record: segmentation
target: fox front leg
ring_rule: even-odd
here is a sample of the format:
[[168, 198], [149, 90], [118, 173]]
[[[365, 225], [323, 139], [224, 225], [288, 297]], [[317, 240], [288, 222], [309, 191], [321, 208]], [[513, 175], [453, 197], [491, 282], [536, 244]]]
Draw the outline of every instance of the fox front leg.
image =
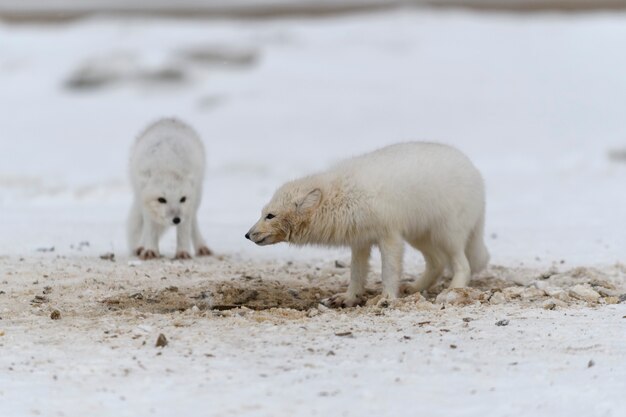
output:
[[191, 247], [191, 230], [192, 226], [191, 221], [186, 221], [177, 226], [177, 246], [175, 259], [191, 259], [190, 249]]
[[161, 234], [162, 227], [151, 220], [148, 214], [144, 213], [142, 245], [140, 246], [144, 249], [139, 253], [139, 257], [144, 260], [154, 259], [160, 257], [158, 245], [159, 238]]
[[321, 302], [328, 307], [336, 308], [347, 307], [352, 307], [365, 304], [365, 285], [369, 269], [369, 261], [371, 250], [371, 246], [352, 247], [352, 257], [350, 275], [350, 282], [346, 293], [339, 293]]

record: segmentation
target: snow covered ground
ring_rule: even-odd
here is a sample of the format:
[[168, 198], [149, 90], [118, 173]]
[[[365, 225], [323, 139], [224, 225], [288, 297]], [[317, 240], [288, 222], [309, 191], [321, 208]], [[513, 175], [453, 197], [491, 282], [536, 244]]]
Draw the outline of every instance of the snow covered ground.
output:
[[[626, 411], [625, 304], [590, 307], [575, 303], [550, 311], [536, 303], [421, 309], [360, 310], [281, 318], [285, 310], [218, 317], [209, 314], [101, 310], [101, 299], [129, 289], [173, 285], [159, 280], [164, 269], [180, 288], [212, 279], [229, 281], [262, 270], [264, 278], [281, 280], [291, 275], [264, 269], [278, 261], [313, 277], [331, 262], [350, 258], [346, 250], [254, 246], [242, 237], [281, 182], [325, 167], [342, 158], [402, 140], [442, 141], [462, 148], [483, 172], [488, 189], [487, 240], [494, 265], [504, 265], [515, 281], [514, 266], [539, 274], [552, 268], [593, 267], [613, 277], [616, 291], [623, 290], [625, 252], [626, 110], [626, 14], [524, 16], [451, 12], [401, 12], [313, 20], [212, 21], [92, 19], [59, 26], [0, 25], [0, 335], [0, 416], [41, 415], [362, 415], [410, 413], [434, 415], [553, 415], [620, 416]], [[204, 275], [185, 284], [189, 266], [165, 261], [125, 268], [124, 220], [131, 199], [126, 179], [127, 152], [136, 133], [147, 123], [162, 115], [177, 115], [194, 125], [206, 141], [209, 165], [200, 220], [209, 244], [237, 273], [217, 269], [213, 260], [196, 261]], [[31, 300], [46, 286], [53, 286], [52, 304], [63, 306], [61, 321], [50, 321], [50, 305], [31, 307]], [[120, 272], [101, 272], [100, 253], [115, 252]], [[153, 344], [161, 330], [173, 340], [158, 357]], [[407, 272], [413, 276], [422, 268], [419, 255], [407, 253]], [[162, 246], [167, 255], [174, 251], [171, 235]], [[493, 326], [496, 320], [513, 317], [509, 326]], [[419, 323], [428, 321], [436, 327], [430, 334]], [[465, 316], [473, 317], [471, 331], [463, 327]], [[334, 336], [352, 330], [354, 338]]]

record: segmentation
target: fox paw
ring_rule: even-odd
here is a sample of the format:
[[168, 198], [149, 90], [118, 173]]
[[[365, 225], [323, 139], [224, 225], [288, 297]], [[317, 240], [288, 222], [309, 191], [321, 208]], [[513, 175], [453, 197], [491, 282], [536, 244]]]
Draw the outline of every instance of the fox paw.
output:
[[157, 251], [153, 250], [142, 250], [142, 251], [139, 256], [141, 258], [139, 259], [146, 260], [155, 259], [159, 257], [159, 255]]
[[144, 249], [143, 246], [139, 246], [141, 247], [137, 247], [134, 251], [134, 253], [136, 256], [140, 256], [142, 253]]
[[192, 258], [188, 251], [178, 251], [175, 256], [175, 259], [190, 259]]
[[359, 296], [350, 296], [346, 293], [339, 293], [321, 301], [324, 306], [331, 308], [346, 308], [364, 305], [366, 301], [365, 297], [361, 295]]
[[197, 252], [197, 256], [209, 256], [213, 254], [211, 250], [206, 246], [201, 246], [203, 247], [198, 248]]

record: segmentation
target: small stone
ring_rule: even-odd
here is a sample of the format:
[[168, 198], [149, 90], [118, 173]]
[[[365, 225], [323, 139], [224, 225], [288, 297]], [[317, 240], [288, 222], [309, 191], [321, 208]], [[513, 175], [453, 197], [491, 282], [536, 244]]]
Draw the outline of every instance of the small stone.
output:
[[319, 312], [326, 312], [331, 310], [331, 309], [323, 304], [319, 303], [321, 304], [318, 304], [317, 308]]
[[618, 304], [620, 303], [620, 299], [617, 297], [606, 297], [605, 300], [606, 304]]
[[41, 247], [36, 249], [37, 252], [41, 252], [44, 253], [49, 252], [53, 252], [55, 251], [55, 247], [53, 246], [51, 247]]
[[536, 300], [540, 298], [545, 296], [545, 294], [544, 290], [537, 288], [529, 287], [531, 288], [526, 288], [520, 295], [521, 300], [531, 301]]
[[50, 317], [53, 320], [59, 320], [61, 318], [61, 314], [59, 310], [56, 309], [52, 311]]
[[557, 298], [562, 294], [565, 292], [562, 288], [551, 286], [547, 286], [549, 287], [542, 288], [546, 294], [548, 296]]
[[2, 330], [0, 330], [0, 337], [4, 336], [5, 334], [6, 333]]
[[553, 310], [557, 308], [557, 307], [562, 308], [567, 306], [567, 304], [562, 301], [558, 299], [548, 299], [543, 303], [542, 307], [547, 310]]
[[507, 299], [511, 299], [520, 298], [521, 294], [525, 291], [524, 287], [521, 287], [515, 286], [513, 287], [507, 287], [502, 290], [502, 292]]
[[199, 307], [195, 305], [190, 308], [191, 313], [196, 314], [198, 314], [200, 311]]
[[100, 255], [100, 259], [105, 260], [107, 260], [113, 262], [115, 261], [115, 255], [116, 254], [108, 252], [110, 253], [107, 253]]
[[451, 344], [450, 347], [452, 349], [457, 349], [457, 345], [455, 344]]
[[595, 366], [595, 362], [592, 358], [591, 361], [590, 359], [587, 365], [588, 368], [590, 368], [594, 366]]
[[346, 264], [344, 262], [337, 260], [335, 260], [335, 267], [338, 268], [346, 268]]
[[164, 347], [168, 345], [168, 341], [165, 335], [161, 333], [158, 337], [156, 343], [155, 347]]
[[571, 288], [569, 292], [569, 295], [577, 299], [589, 302], [597, 302], [600, 297], [600, 294], [588, 286], [579, 284]]
[[497, 326], [508, 326], [509, 324], [509, 320], [507, 319], [503, 319], [498, 321], [494, 324]]
[[38, 295], [37, 296], [36, 295], [32, 301], [31, 299], [31, 304], [41, 304], [46, 303], [50, 300], [47, 297]]
[[600, 286], [594, 288], [601, 296], [606, 297], [614, 297], [619, 298], [620, 294], [619, 291]]
[[311, 308], [307, 313], [307, 317], [311, 318], [316, 316], [320, 314], [320, 312], [319, 310], [315, 308]]
[[496, 292], [492, 294], [492, 295], [489, 299], [489, 303], [493, 305], [497, 305], [502, 304], [506, 302], [506, 298], [504, 294], [501, 292]]
[[442, 291], [437, 297], [435, 301], [438, 304], [464, 305], [468, 305], [479, 301], [483, 295], [481, 291], [474, 288], [455, 288]]
[[353, 335], [351, 331], [345, 331], [347, 332], [343, 332], [335, 333], [335, 336], [342, 337], [353, 337]]

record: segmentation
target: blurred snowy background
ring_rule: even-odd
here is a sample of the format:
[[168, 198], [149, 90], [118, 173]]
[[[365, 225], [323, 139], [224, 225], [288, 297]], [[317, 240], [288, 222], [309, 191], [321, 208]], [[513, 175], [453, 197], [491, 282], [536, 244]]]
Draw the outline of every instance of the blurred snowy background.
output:
[[[197, 1], [164, 2], [0, 0], [0, 254], [33, 255], [38, 249], [54, 247], [57, 254], [125, 252], [124, 223], [131, 196], [126, 177], [128, 150], [136, 134], [149, 122], [161, 116], [178, 116], [194, 125], [206, 143], [209, 167], [200, 219], [210, 246], [219, 253], [236, 253], [252, 257], [323, 257], [329, 251], [282, 246], [259, 249], [242, 238], [276, 187], [286, 180], [323, 168], [340, 159], [396, 142], [410, 140], [439, 141], [455, 145], [470, 155], [485, 177], [488, 191], [487, 240], [495, 264], [542, 265], [564, 261], [568, 264], [613, 264], [626, 256], [626, 118], [626, 13], [619, 8], [626, 2], [489, 0], [463, 1], [464, 9], [416, 6], [461, 4], [453, 1]], [[173, 251], [173, 238], [164, 242], [165, 253]], [[579, 11], [599, 6], [593, 13]]]

